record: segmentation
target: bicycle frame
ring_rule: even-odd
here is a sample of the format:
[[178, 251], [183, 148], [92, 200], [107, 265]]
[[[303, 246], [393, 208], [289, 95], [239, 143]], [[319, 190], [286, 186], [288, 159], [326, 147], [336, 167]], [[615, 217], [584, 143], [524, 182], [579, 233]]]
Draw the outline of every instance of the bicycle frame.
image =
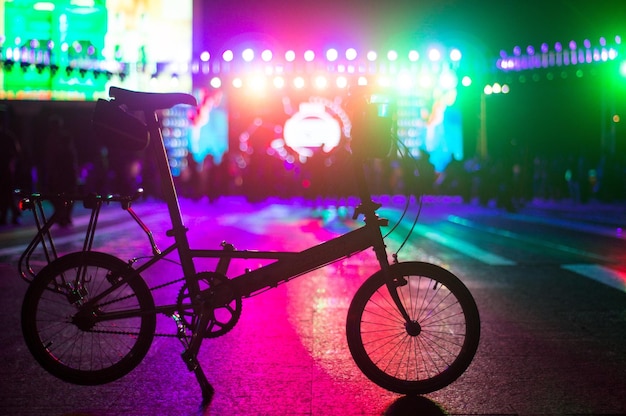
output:
[[[170, 167], [158, 117], [158, 110], [180, 104], [191, 104], [195, 99], [187, 95], [166, 95], [133, 92], [112, 87], [109, 92], [116, 105], [125, 106], [130, 110], [143, 112], [150, 139], [148, 148], [153, 154], [160, 180], [162, 197], [167, 207], [172, 229], [165, 232], [168, 237], [173, 237], [175, 242], [161, 252], [157, 246], [148, 227], [144, 224], [130, 206], [131, 197], [116, 198], [149, 237], [153, 257], [138, 265], [135, 259], [128, 261], [128, 269], [100, 294], [84, 298], [81, 289], [85, 271], [79, 266], [73, 280], [63, 281], [62, 285], [76, 289], [76, 298], [72, 303], [80, 301], [80, 308], [90, 315], [90, 326], [96, 322], [162, 313], [171, 316], [177, 323], [177, 334], [185, 348], [182, 356], [190, 371], [194, 371], [203, 393], [205, 400], [210, 400], [213, 390], [199, 364], [197, 356], [214, 309], [232, 301], [234, 296], [237, 302], [329, 264], [370, 248], [374, 251], [384, 277], [388, 279], [390, 266], [381, 230], [389, 222], [377, 216], [376, 211], [381, 205], [373, 202], [366, 183], [362, 160], [353, 160], [355, 177], [361, 202], [355, 209], [353, 220], [364, 215], [364, 225], [338, 237], [298, 252], [260, 251], [236, 250], [231, 244], [224, 242], [221, 250], [191, 249], [187, 235], [188, 230], [184, 225], [177, 192]], [[150, 310], [136, 309], [91, 313], [92, 307], [97, 309], [99, 302], [131, 279], [141, 278], [141, 274], [174, 251], [178, 254], [189, 301], [182, 305], [179, 297], [175, 303], [156, 305]], [[34, 213], [42, 216], [44, 224], [38, 226], [39, 232], [20, 260], [20, 268], [23, 261], [27, 264], [29, 274], [34, 274], [27, 262], [36, 245], [42, 243], [49, 263], [50, 257], [45, 242], [49, 242], [53, 259], [58, 258], [49, 231], [54, 219], [46, 221], [39, 200], [31, 207]], [[227, 284], [201, 291], [200, 283], [201, 278], [193, 261], [198, 258], [214, 258], [218, 260], [215, 272], [223, 277]], [[247, 270], [239, 276], [227, 277], [229, 265], [233, 259], [253, 259], [276, 260], [254, 270]], [[101, 204], [111, 199], [90, 201], [92, 211], [82, 252], [86, 252], [92, 249], [96, 225]], [[387, 285], [390, 295], [407, 324], [411, 321], [394, 287], [403, 284], [399, 277], [394, 280], [389, 279]], [[193, 314], [190, 337], [179, 314], [184, 311]]]

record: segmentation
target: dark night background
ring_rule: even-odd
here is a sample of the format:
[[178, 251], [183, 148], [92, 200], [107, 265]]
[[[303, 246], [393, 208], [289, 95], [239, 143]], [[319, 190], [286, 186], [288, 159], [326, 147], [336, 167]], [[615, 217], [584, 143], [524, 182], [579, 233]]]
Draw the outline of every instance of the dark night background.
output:
[[[566, 80], [557, 71], [553, 81], [546, 81], [546, 71], [536, 71], [543, 81], [519, 83], [517, 76], [507, 77], [495, 75], [495, 61], [503, 49], [511, 56], [514, 46], [539, 48], [542, 43], [547, 43], [552, 50], [556, 42], [561, 42], [566, 49], [571, 39], [580, 45], [587, 38], [596, 46], [601, 36], [611, 40], [626, 27], [626, 2], [619, 0], [551, 0], [547, 1], [489, 0], [392, 1], [366, 0], [300, 2], [279, 0], [255, 1], [232, 1], [216, 0], [197, 3], [196, 8], [202, 22], [196, 26], [194, 43], [197, 50], [219, 51], [248, 38], [260, 37], [283, 47], [299, 50], [334, 47], [354, 47], [358, 50], [394, 48], [430, 41], [436, 41], [472, 52], [470, 59], [482, 60], [477, 66], [485, 69], [485, 84], [496, 80], [511, 83], [511, 94], [487, 97], [487, 129], [489, 152], [498, 157], [524, 155], [532, 160], [535, 155], [551, 157], [585, 154], [593, 165], [607, 152], [621, 154], [626, 150], [624, 122], [612, 127], [611, 117], [617, 112], [626, 113], [624, 87], [626, 80], [614, 77], [617, 64], [587, 65], [583, 77], [576, 77], [570, 67]], [[470, 156], [475, 152], [480, 120], [479, 103], [475, 100], [468, 103], [464, 121], [465, 155]], [[616, 128], [615, 140], [603, 138], [611, 128]]]

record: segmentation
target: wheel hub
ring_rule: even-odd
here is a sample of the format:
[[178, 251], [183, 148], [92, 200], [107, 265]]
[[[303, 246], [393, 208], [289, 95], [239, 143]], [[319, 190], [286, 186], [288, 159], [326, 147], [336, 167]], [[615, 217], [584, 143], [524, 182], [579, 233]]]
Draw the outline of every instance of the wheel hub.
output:
[[419, 335], [421, 332], [421, 327], [419, 323], [416, 320], [408, 322], [404, 325], [406, 330], [409, 335], [414, 337]]

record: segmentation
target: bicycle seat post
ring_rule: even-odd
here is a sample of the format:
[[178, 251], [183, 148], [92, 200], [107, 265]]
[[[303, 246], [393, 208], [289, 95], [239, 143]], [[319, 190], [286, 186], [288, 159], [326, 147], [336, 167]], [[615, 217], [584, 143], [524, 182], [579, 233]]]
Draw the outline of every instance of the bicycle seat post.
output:
[[[182, 253], [187, 253], [189, 249], [189, 245], [187, 237], [187, 229], [183, 223], [181, 210], [169, 163], [165, 146], [156, 110], [147, 108], [144, 112], [151, 139], [149, 145], [154, 153], [160, 180], [162, 195], [167, 205], [172, 227], [167, 233], [167, 235], [174, 238], [180, 250], [178, 250], [183, 272], [185, 276], [194, 276], [196, 272], [192, 257], [188, 255], [180, 255]], [[191, 289], [197, 291], [199, 287]], [[195, 280], [190, 279], [191, 283]]]

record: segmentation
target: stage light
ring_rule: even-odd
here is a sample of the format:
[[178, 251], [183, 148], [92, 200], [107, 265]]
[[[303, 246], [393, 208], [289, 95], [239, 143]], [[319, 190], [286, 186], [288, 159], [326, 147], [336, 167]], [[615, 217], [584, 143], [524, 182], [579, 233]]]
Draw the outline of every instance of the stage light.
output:
[[362, 76], [360, 76], [357, 81], [357, 85], [362, 86], [366, 86], [368, 85], [368, 81], [366, 77]]
[[455, 87], [457, 83], [457, 79], [453, 74], [449, 72], [444, 72], [446, 73], [441, 74], [439, 81], [440, 84], [442, 88], [447, 89], [451, 89]]
[[238, 89], [242, 87], [243, 86], [243, 82], [241, 78], [237, 77], [235, 77], [234, 79], [233, 77], [232, 83], [233, 87]]
[[408, 57], [411, 62], [415, 62], [419, 60], [419, 52], [415, 50], [410, 50], [412, 51], [409, 51]]
[[213, 88], [217, 88], [216, 89], [221, 87], [222, 83], [221, 79], [218, 77], [214, 77], [210, 80], [210, 84]]
[[210, 58], [210, 53], [207, 51], [205, 51], [201, 53], [200, 58], [202, 62], [208, 62]]
[[265, 89], [266, 85], [266, 79], [264, 76], [260, 75], [255, 75], [251, 77], [250, 77], [248, 81], [249, 87], [253, 90], [257, 92], [263, 91]]
[[246, 48], [242, 53], [242, 59], [247, 62], [251, 62], [254, 58], [254, 51], [250, 48]]
[[337, 87], [342, 89], [347, 87], [348, 85], [348, 80], [347, 78], [343, 76], [339, 76], [336, 80], [336, 83]]
[[408, 73], [404, 72], [400, 74], [399, 74], [397, 78], [397, 87], [405, 91], [413, 87], [414, 85], [414, 78]]
[[377, 78], [377, 84], [381, 87], [389, 87], [391, 84], [391, 82], [389, 78], [385, 76], [381, 76]]
[[371, 62], [373, 62], [377, 60], [377, 53], [374, 51], [369, 51], [367, 54], [367, 59]]
[[434, 48], [430, 48], [432, 49], [429, 49], [428, 54], [429, 59], [433, 62], [439, 61], [441, 58], [441, 53], [438, 49]]
[[284, 88], [285, 84], [285, 81], [283, 77], [281, 76], [277, 76], [273, 78], [273, 84], [276, 88], [280, 89]]
[[300, 89], [304, 87], [305, 86], [305, 82], [303, 78], [299, 76], [295, 78], [294, 77], [293, 83], [294, 87], [298, 89]]
[[314, 82], [317, 89], [324, 89], [327, 87], [328, 83], [328, 82], [327, 78], [322, 75], [320, 75], [316, 77]]
[[267, 49], [262, 52], [261, 57], [264, 62], [268, 62], [272, 60], [273, 55], [272, 51], [268, 49]]
[[336, 49], [332, 48], [330, 49], [328, 49], [326, 53], [326, 57], [328, 61], [333, 62], [338, 59], [338, 52]]
[[231, 50], [227, 50], [223, 52], [222, 57], [225, 62], [230, 62], [233, 60], [234, 56], [233, 51]]
[[490, 85], [486, 85], [483, 90], [484, 94], [489, 95], [491, 95], [493, 91], [492, 90], [492, 86]]
[[492, 91], [494, 94], [498, 94], [501, 93], [501, 86], [498, 82], [494, 83], [492, 87]]
[[396, 61], [398, 57], [398, 55], [397, 51], [393, 50], [389, 50], [387, 54], [387, 59], [390, 61]]
[[289, 50], [285, 52], [285, 60], [288, 62], [293, 62], [295, 59], [295, 53], [293, 50]]
[[449, 55], [451, 60], [454, 62], [457, 62], [461, 60], [462, 56], [462, 54], [460, 50], [456, 48], [455, 48], [451, 50]]
[[472, 83], [472, 79], [468, 76], [464, 76], [461, 81], [462, 85], [466, 87], [469, 87]]
[[357, 55], [357, 51], [353, 48], [348, 48], [345, 53], [346, 59], [350, 61], [356, 59]]
[[33, 9], [37, 11], [45, 11], [50, 12], [55, 10], [55, 4], [52, 2], [41, 1], [43, 2], [37, 2], [33, 5]]
[[304, 57], [305, 61], [310, 62], [314, 60], [315, 56], [315, 55], [314, 51], [310, 50], [306, 50], [304, 54]]
[[423, 88], [430, 88], [433, 84], [433, 80], [431, 75], [429, 74], [424, 73], [419, 76], [419, 86]]
[[626, 77], [626, 61], [622, 61], [620, 65], [620, 73], [622, 77]]

